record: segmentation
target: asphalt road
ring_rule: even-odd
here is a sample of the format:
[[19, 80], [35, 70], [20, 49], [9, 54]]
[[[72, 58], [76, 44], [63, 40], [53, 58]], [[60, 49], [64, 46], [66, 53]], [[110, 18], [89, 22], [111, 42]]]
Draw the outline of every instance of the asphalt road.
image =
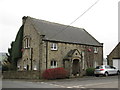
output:
[[67, 79], [51, 80], [40, 81], [36, 80], [10, 80], [6, 79], [2, 81], [2, 88], [118, 88], [118, 76], [109, 76], [107, 77], [89, 77], [77, 78]]

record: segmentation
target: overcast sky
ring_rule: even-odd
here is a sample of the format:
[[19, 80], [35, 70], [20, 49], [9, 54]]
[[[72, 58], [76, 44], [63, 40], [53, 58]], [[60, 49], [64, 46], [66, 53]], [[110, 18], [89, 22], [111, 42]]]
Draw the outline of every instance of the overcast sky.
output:
[[[68, 25], [72, 22], [87, 10], [90, 6], [94, 4], [97, 0], [0, 0], [0, 52], [6, 52], [8, 51], [8, 47], [10, 47], [11, 42], [15, 40], [16, 35], [19, 29], [22, 24], [22, 17], [25, 16], [30, 16], [39, 19], [41, 19], [49, 21], [63, 24]], [[120, 0], [98, 0], [97, 4], [96, 4], [88, 11], [81, 17], [75, 22], [71, 25], [73, 26], [86, 29], [87, 31], [101, 43], [104, 43], [104, 56], [106, 57], [117, 44], [118, 42], [118, 1]]]

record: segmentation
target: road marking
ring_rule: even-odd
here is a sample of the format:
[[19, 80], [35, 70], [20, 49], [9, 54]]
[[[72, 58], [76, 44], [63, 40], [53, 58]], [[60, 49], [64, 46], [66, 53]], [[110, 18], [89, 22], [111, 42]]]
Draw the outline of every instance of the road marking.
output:
[[82, 85], [70, 86], [66, 86], [54, 84], [50, 84], [45, 82], [41, 82], [41, 83], [51, 85], [64, 88], [86, 88]]
[[44, 83], [46, 82], [42, 82], [40, 83]]
[[73, 88], [79, 88], [79, 86], [73, 86]]
[[69, 88], [73, 88], [71, 87], [66, 87]]
[[86, 88], [84, 87], [79, 87], [82, 88]]
[[51, 84], [43, 82], [40, 83], [44, 84], [53, 85], [54, 86], [61, 87], [65, 88], [65, 86], [55, 84]]
[[59, 86], [61, 85], [56, 85], [56, 84], [53, 86]]
[[[105, 84], [113, 83], [117, 82], [116, 80], [115, 82], [111, 82], [101, 83], [97, 83], [91, 84], [81, 85], [71, 86], [67, 86], [54, 84], [50, 84], [45, 82], [41, 82], [42, 84], [46, 84], [58, 87], [67, 88], [86, 88], [88, 86], [100, 85]], [[28, 82], [31, 83], [33, 82]]]
[[79, 88], [84, 85], [78, 85], [76, 86], [72, 86], [72, 88]]
[[116, 80], [115, 82], [111, 82], [101, 83], [91, 84], [83, 85], [86, 86], [90, 86], [99, 85], [112, 83], [118, 82]]

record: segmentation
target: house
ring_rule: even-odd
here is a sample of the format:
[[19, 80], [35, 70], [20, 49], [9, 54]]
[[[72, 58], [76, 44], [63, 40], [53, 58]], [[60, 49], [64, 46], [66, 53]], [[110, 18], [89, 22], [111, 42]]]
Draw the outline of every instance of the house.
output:
[[107, 55], [108, 65], [112, 65], [116, 67], [120, 70], [120, 66], [119, 68], [120, 62], [120, 41], [115, 48], [111, 51], [109, 55]]
[[85, 29], [71, 26], [65, 25], [60, 24], [46, 21], [33, 18], [28, 16], [26, 18], [25, 16], [21, 19], [23, 19], [23, 22], [22, 29], [19, 30], [23, 30], [22, 48], [21, 49], [22, 53], [22, 57], [18, 59], [17, 64], [18, 70], [22, 71], [29, 70], [37, 70], [42, 74], [43, 71], [50, 68], [63, 67], [68, 71], [70, 76], [75, 75], [76, 75], [80, 76], [84, 74], [86, 69], [90, 67], [96, 67], [97, 65], [101, 65], [103, 61], [103, 44], [98, 42], [95, 38], [88, 33]]

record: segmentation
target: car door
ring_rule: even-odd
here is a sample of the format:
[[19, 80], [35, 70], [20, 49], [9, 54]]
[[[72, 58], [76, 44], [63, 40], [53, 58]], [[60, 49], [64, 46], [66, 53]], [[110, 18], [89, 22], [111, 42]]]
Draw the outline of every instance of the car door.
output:
[[111, 70], [111, 74], [116, 74], [117, 72], [116, 73], [116, 68], [112, 66], [110, 66]]
[[118, 69], [117, 71], [116, 67], [113, 67], [114, 71], [115, 72], [112, 74], [117, 74]]
[[113, 72], [113, 71], [110, 66], [105, 66], [106, 70], [108, 73], [108, 74], [112, 74]]

